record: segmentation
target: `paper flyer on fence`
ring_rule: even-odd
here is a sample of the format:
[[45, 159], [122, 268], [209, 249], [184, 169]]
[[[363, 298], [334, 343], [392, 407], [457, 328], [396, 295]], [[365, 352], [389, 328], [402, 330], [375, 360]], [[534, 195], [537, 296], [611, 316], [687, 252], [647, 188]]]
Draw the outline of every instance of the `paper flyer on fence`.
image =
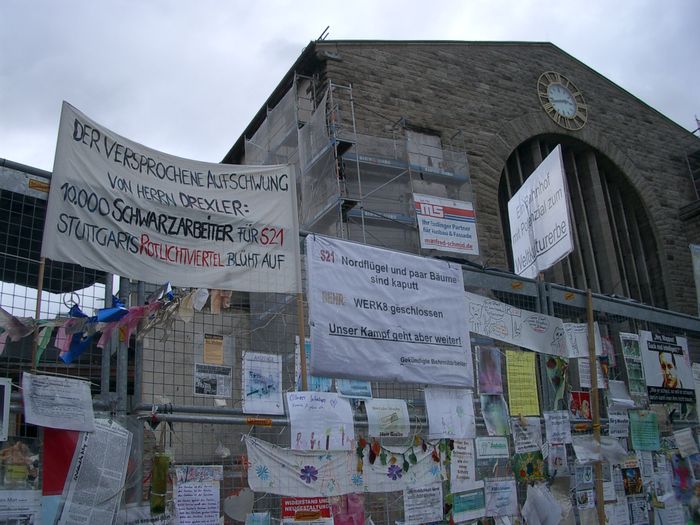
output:
[[355, 442], [353, 413], [349, 401], [335, 393], [325, 392], [287, 392], [286, 397], [291, 429], [292, 450], [349, 450], [353, 449]]
[[429, 423], [429, 437], [434, 438], [463, 439], [476, 437], [476, 426], [473, 405], [472, 392], [466, 389], [431, 386], [427, 386], [424, 391]]
[[284, 404], [282, 392], [282, 356], [278, 354], [272, 354], [252, 352], [245, 352], [243, 356], [243, 412], [249, 414], [261, 414], [284, 415]]
[[311, 371], [316, 375], [344, 378], [430, 384], [470, 388], [475, 386], [468, 327], [464, 320], [465, 303], [462, 271], [459, 265], [316, 235], [306, 237], [308, 277], [309, 323], [311, 327]]
[[430, 523], [442, 520], [443, 516], [443, 503], [442, 484], [436, 482], [435, 484], [423, 487], [409, 488], [404, 489], [403, 493], [404, 509], [404, 521], [406, 525], [419, 525], [425, 523]]
[[5, 489], [0, 491], [0, 523], [7, 524], [26, 524], [28, 525], [39, 524], [41, 505], [41, 490], [17, 489]]
[[10, 408], [11, 392], [11, 378], [0, 378], [0, 442], [7, 441], [9, 429]]
[[558, 444], [567, 443], [571, 443], [571, 429], [569, 415], [567, 411], [552, 411], [544, 413], [546, 437], [548, 442]]
[[176, 515], [178, 519], [178, 525], [219, 525], [220, 505], [220, 483], [217, 481], [191, 481], [189, 482], [180, 482], [175, 485], [174, 493]]
[[539, 417], [526, 417], [528, 418], [511, 417], [511, 427], [515, 450], [517, 454], [540, 451], [542, 444], [542, 437], [540, 421]]
[[89, 382], [65, 377], [42, 375], [35, 375], [25, 372], [22, 376], [22, 391], [24, 403], [24, 413], [26, 422], [33, 425], [69, 430], [76, 430], [90, 432], [95, 429], [91, 392]]
[[629, 415], [632, 443], [634, 450], [643, 450], [656, 451], [660, 449], [660, 438], [658, 421], [656, 413], [649, 411], [639, 410], [629, 411]]
[[95, 432], [84, 432], [80, 435], [69, 471], [62, 498], [63, 505], [57, 525], [66, 525], [76, 523], [110, 523], [114, 520], [122, 498], [122, 490], [125, 481], [132, 439], [132, 434], [115, 421], [103, 419], [95, 419]]
[[508, 407], [504, 398], [502, 395], [496, 395], [482, 394], [480, 398], [482, 414], [487, 431], [490, 436], [506, 435], [510, 435], [510, 427]]
[[479, 487], [460, 493], [453, 493], [452, 497], [453, 501], [452, 512], [453, 520], [456, 524], [477, 519], [485, 515], [485, 498], [483, 484], [482, 480]]
[[678, 336], [668, 336], [647, 331], [640, 331], [639, 342], [648, 394], [650, 403], [695, 403], [694, 383], [688, 349], [687, 338]]
[[395, 399], [375, 398], [377, 399], [366, 399], [365, 404], [369, 428], [369, 435], [372, 437], [406, 437], [410, 435], [410, 422], [407, 404], [405, 400]]
[[481, 345], [476, 347], [478, 378], [478, 388], [480, 394], [503, 394], [503, 384], [501, 370], [501, 357], [502, 351], [498, 347]]
[[194, 394], [198, 396], [213, 397], [226, 399], [232, 397], [232, 367], [220, 365], [211, 365], [200, 363], [194, 363], [194, 370], [193, 378], [194, 388]]
[[508, 393], [510, 413], [513, 416], [539, 416], [540, 412], [536, 382], [532, 379], [536, 377], [535, 364], [535, 353], [531, 352], [511, 350], [506, 350], [506, 364], [508, 387]]
[[464, 492], [475, 488], [478, 484], [483, 488], [483, 482], [476, 482], [475, 471], [476, 461], [473, 440], [454, 440], [454, 448], [452, 451], [450, 466], [450, 486], [452, 493]]
[[504, 437], [477, 437], [475, 440], [476, 456], [479, 461], [486, 460], [507, 458], [510, 457], [508, 442], [508, 439]]
[[502, 516], [518, 516], [518, 509], [516, 483], [514, 478], [508, 478], [502, 479], [494, 478], [485, 480], [485, 515], [497, 517]]
[[[589, 358], [588, 341], [588, 323], [563, 323], [568, 345], [568, 358]], [[594, 324], [595, 352], [596, 356], [602, 355], [603, 349], [599, 326], [596, 321]]]

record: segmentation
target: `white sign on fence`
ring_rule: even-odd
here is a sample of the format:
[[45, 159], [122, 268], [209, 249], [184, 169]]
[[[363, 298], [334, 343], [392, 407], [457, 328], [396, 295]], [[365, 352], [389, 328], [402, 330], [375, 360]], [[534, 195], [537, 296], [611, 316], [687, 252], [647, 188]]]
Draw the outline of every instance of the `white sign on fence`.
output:
[[306, 240], [308, 271], [308, 294], [312, 343], [311, 370], [313, 374], [335, 377], [472, 387], [474, 382], [468, 331], [464, 318], [466, 308], [461, 267], [457, 265], [310, 234]]
[[568, 195], [561, 151], [561, 146], [557, 146], [527, 179], [508, 203], [508, 210], [515, 273], [524, 277], [535, 278], [538, 273], [550, 267], [573, 251], [568, 205]]
[[298, 232], [294, 175], [289, 166], [238, 166], [198, 162], [158, 152], [122, 137], [101, 126], [64, 102], [61, 117], [42, 247], [42, 256], [153, 283], [169, 281], [174, 285], [244, 291], [292, 293], [298, 291]]
[[414, 194], [413, 197], [420, 236], [421, 248], [453, 252], [467, 254], [478, 255], [479, 251], [474, 208], [471, 202], [458, 201], [420, 194]]

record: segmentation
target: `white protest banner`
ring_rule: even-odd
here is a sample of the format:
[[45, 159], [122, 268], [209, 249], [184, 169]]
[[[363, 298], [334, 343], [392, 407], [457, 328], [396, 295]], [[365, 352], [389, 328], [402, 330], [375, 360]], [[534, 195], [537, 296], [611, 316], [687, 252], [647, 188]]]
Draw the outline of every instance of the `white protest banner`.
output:
[[431, 485], [446, 479], [444, 465], [435, 462], [431, 447], [424, 451], [419, 447], [414, 450], [415, 462], [411, 461], [408, 471], [404, 470], [401, 461], [405, 448], [383, 446], [389, 458], [386, 466], [379, 461], [370, 462], [369, 448], [365, 449], [361, 473], [356, 469], [358, 458], [356, 450], [327, 450], [320, 454], [317, 450], [304, 451], [285, 449], [249, 436], [245, 436], [248, 463], [247, 476], [249, 487], [256, 492], [298, 497], [336, 496], [351, 493], [374, 492], [392, 492], [412, 488]]
[[410, 422], [407, 404], [405, 400], [397, 399], [391, 399], [377, 398], [375, 399], [366, 399], [365, 404], [369, 428], [369, 435], [373, 437], [408, 437], [410, 434]]
[[310, 234], [306, 239], [308, 271], [308, 294], [312, 343], [311, 372], [321, 376], [473, 387], [474, 381], [468, 332], [464, 317], [465, 308], [462, 271], [458, 265]]
[[508, 304], [476, 294], [465, 292], [467, 302], [469, 331], [538, 352], [563, 357], [568, 357], [568, 349], [562, 319], [516, 308]]
[[173, 285], [243, 291], [292, 293], [298, 291], [298, 232], [294, 175], [289, 166], [238, 166], [192, 161], [156, 151], [122, 137], [101, 126], [64, 102], [61, 117], [41, 254], [46, 257], [153, 283], [170, 281]]
[[565, 180], [565, 173], [561, 153], [561, 146], [558, 145], [527, 179], [508, 203], [508, 210], [514, 266], [515, 273], [524, 277], [535, 278], [539, 272], [549, 268], [573, 251], [568, 205], [568, 193]]
[[669, 336], [647, 331], [639, 331], [639, 342], [648, 394], [650, 403], [695, 403], [694, 381], [688, 351], [687, 338], [679, 336]]
[[465, 254], [478, 255], [479, 251], [474, 208], [471, 202], [458, 201], [420, 194], [413, 194], [414, 203], [420, 238], [421, 248], [439, 250]]
[[354, 426], [352, 410], [349, 400], [335, 393], [321, 392], [287, 392], [286, 395], [291, 428], [292, 448], [296, 450], [352, 450], [354, 446]]

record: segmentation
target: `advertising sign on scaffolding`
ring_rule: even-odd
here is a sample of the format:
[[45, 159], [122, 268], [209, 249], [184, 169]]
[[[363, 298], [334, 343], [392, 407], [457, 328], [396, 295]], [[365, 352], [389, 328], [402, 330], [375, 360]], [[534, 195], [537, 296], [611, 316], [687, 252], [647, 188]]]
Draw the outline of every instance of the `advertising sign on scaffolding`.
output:
[[508, 210], [514, 266], [515, 273], [523, 277], [534, 278], [539, 272], [549, 268], [573, 251], [568, 205], [568, 193], [565, 180], [565, 174], [561, 152], [561, 146], [557, 146], [527, 179], [508, 203]]
[[438, 250], [471, 255], [479, 255], [479, 249], [477, 237], [475, 213], [472, 203], [419, 194], [413, 194], [416, 215], [419, 229], [421, 248]]
[[310, 234], [306, 240], [308, 272], [308, 291], [312, 349], [311, 358], [311, 372], [316, 375], [376, 380], [472, 387], [474, 383], [468, 329], [464, 319], [465, 301], [461, 266], [457, 265]]
[[146, 147], [122, 137], [101, 126], [64, 102], [62, 110], [42, 247], [42, 256], [153, 283], [169, 280], [173, 285], [242, 291], [291, 293], [298, 292], [298, 231], [294, 174], [289, 166], [239, 166], [199, 162], [169, 155]]

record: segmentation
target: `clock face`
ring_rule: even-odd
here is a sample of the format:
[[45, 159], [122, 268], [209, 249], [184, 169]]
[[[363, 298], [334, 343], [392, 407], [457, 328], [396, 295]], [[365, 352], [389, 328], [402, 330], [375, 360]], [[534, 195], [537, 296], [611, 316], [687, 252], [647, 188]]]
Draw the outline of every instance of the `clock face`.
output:
[[542, 74], [538, 81], [538, 95], [543, 108], [552, 119], [559, 125], [570, 130], [577, 130], [582, 128], [587, 120], [587, 108], [583, 96], [573, 83], [561, 74], [549, 71]]

